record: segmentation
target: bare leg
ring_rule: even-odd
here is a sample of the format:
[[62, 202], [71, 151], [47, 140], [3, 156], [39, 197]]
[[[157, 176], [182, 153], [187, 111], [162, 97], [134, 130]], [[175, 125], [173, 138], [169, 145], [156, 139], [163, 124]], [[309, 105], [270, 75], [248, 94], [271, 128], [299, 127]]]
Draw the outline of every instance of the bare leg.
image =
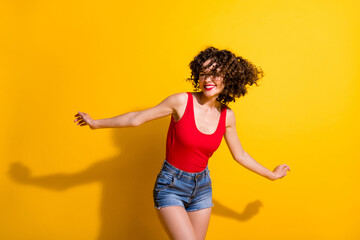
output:
[[210, 220], [210, 217], [212, 208], [210, 207], [211, 208], [207, 208], [195, 211], [188, 212], [189, 217], [195, 232], [196, 238], [198, 240], [205, 240], [206, 235]]
[[197, 240], [195, 233], [187, 212], [182, 206], [171, 206], [169, 207], [164, 207], [160, 209], [155, 209], [158, 215], [161, 223], [168, 235], [170, 239], [175, 240]]

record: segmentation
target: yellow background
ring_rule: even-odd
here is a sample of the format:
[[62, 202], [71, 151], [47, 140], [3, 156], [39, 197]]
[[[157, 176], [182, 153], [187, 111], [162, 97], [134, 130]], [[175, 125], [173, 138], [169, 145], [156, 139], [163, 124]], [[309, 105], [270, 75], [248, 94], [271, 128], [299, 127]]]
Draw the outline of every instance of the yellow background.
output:
[[31, 239], [54, 240], [167, 239], [153, 208], [152, 191], [154, 182], [165, 156], [165, 140], [170, 117], [153, 121], [136, 128], [100, 129], [95, 131], [74, 125], [74, 115], [80, 110], [96, 119], [112, 117], [126, 112], [141, 110], [156, 105], [171, 93], [192, 91], [192, 83], [184, 81], [190, 74], [188, 64], [198, 52], [209, 46], [230, 50], [248, 59], [264, 70], [265, 74], [258, 87], [253, 85], [246, 96], [229, 105], [236, 113], [238, 134], [245, 150], [256, 160], [271, 170], [279, 164], [286, 163], [292, 170], [285, 178], [272, 182], [242, 167], [233, 160], [224, 141], [208, 163], [213, 183], [213, 209], [207, 239], [300, 239], [353, 240], [360, 239], [359, 144], [360, 131], [359, 126], [359, 1], [265, 1], [126, 1], [3, 1], [0, 5], [0, 76], [1, 128], [0, 195], [0, 239], [8, 240]]

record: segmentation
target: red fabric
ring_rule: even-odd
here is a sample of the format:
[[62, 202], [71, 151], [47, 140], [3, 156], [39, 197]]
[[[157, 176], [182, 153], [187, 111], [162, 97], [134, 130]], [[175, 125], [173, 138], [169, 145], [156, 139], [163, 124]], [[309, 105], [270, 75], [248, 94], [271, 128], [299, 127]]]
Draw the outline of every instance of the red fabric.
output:
[[191, 93], [187, 92], [188, 98], [186, 109], [181, 119], [176, 122], [172, 115], [167, 135], [166, 150], [166, 160], [172, 165], [184, 171], [193, 173], [202, 171], [206, 168], [208, 161], [220, 144], [225, 131], [226, 117], [226, 106], [222, 107], [220, 119], [216, 131], [212, 134], [204, 134], [199, 131], [196, 126], [194, 116], [193, 97]]

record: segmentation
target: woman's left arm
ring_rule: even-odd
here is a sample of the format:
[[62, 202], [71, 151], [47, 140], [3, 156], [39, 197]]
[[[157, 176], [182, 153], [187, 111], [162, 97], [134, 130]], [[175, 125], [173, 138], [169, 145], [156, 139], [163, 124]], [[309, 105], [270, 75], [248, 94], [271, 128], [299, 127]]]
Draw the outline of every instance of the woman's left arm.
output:
[[243, 166], [248, 169], [270, 180], [275, 180], [283, 177], [287, 175], [287, 171], [291, 171], [288, 165], [284, 164], [279, 165], [272, 171], [271, 171], [263, 166], [255, 160], [243, 149], [236, 131], [236, 121], [234, 112], [230, 109], [227, 110], [226, 131], [224, 137], [230, 151], [235, 161], [236, 161]]

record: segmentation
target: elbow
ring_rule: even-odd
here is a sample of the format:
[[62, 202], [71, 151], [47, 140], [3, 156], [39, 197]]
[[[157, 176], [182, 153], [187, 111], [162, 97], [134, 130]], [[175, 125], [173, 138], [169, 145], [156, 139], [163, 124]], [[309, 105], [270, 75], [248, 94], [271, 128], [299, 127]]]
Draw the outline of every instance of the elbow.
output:
[[143, 123], [139, 117], [138, 116], [138, 112], [133, 112], [131, 118], [130, 117], [130, 122], [129, 126], [132, 127], [136, 127], [142, 125]]
[[234, 160], [237, 162], [242, 165], [243, 163], [246, 159], [246, 153], [243, 149], [237, 156], [234, 156]]
[[134, 122], [129, 122], [131, 123], [127, 126], [132, 127], [137, 127], [141, 125], [140, 123]]
[[136, 127], [141, 125], [142, 123], [141, 122], [136, 120], [132, 120], [129, 125], [131, 126], [129, 127]]
[[143, 124], [142, 123], [142, 122], [138, 120], [132, 120], [129, 125], [131, 126], [129, 127], [137, 127]]
[[246, 158], [246, 154], [248, 154], [244, 151], [246, 150], [242, 150], [238, 158], [239, 158], [240, 161], [242, 161]]

